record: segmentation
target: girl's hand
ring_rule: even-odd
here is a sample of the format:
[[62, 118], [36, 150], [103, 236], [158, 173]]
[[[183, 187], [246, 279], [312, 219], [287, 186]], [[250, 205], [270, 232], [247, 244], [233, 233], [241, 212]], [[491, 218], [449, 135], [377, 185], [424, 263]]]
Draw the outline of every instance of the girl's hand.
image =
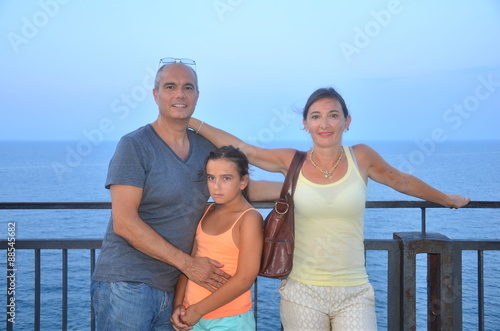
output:
[[173, 311], [172, 315], [170, 319], [172, 325], [174, 329], [174, 330], [178, 331], [191, 330], [192, 326], [183, 322], [183, 319], [186, 314], [186, 310], [184, 306], [182, 305], [178, 305], [180, 306], [175, 307]]
[[187, 324], [192, 325], [196, 324], [201, 318], [203, 315], [197, 312], [196, 309], [196, 304], [194, 305], [192, 305], [186, 309], [185, 314], [186, 315], [182, 316], [182, 320]]

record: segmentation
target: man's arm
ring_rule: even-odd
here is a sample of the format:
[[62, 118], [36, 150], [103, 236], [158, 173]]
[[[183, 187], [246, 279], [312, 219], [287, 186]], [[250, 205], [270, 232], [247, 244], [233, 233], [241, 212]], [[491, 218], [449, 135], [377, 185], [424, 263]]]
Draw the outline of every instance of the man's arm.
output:
[[198, 284], [212, 291], [220, 286], [230, 276], [220, 269], [221, 265], [210, 259], [206, 258], [192, 257], [178, 249], [167, 241], [139, 217], [138, 212], [139, 205], [142, 198], [143, 188], [126, 185], [111, 185], [110, 190], [111, 190], [113, 227], [115, 233], [125, 239], [128, 243], [141, 252], [158, 260], [169, 264], [177, 268], [189, 278]]

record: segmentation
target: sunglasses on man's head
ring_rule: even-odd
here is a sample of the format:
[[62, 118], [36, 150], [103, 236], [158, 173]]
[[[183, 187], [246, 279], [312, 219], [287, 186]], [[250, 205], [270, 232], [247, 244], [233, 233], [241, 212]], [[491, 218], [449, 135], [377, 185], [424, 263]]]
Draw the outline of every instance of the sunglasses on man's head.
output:
[[164, 65], [176, 63], [179, 63], [187, 65], [194, 69], [196, 72], [196, 63], [194, 60], [186, 58], [179, 58], [168, 57], [160, 59], [159, 63], [159, 67], [163, 66]]

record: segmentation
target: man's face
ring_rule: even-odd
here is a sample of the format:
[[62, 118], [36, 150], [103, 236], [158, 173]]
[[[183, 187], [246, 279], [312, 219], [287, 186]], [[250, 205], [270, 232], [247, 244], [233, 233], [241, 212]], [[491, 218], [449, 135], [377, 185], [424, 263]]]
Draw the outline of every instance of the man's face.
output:
[[196, 88], [197, 84], [195, 75], [190, 68], [182, 64], [175, 63], [166, 66], [162, 68], [159, 74], [159, 82], [158, 89], [153, 89], [153, 93], [155, 101], [158, 106], [161, 116], [167, 119], [189, 119], [192, 115], [195, 109], [199, 94]]

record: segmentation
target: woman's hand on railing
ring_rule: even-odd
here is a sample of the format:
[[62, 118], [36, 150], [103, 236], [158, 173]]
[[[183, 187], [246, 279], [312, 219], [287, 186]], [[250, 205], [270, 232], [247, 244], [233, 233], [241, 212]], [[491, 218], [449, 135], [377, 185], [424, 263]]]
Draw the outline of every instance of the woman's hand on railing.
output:
[[450, 200], [450, 205], [446, 207], [448, 207], [452, 209], [457, 209], [462, 207], [466, 205], [470, 202], [470, 198], [469, 197], [465, 197], [461, 195], [455, 194], [447, 194]]

